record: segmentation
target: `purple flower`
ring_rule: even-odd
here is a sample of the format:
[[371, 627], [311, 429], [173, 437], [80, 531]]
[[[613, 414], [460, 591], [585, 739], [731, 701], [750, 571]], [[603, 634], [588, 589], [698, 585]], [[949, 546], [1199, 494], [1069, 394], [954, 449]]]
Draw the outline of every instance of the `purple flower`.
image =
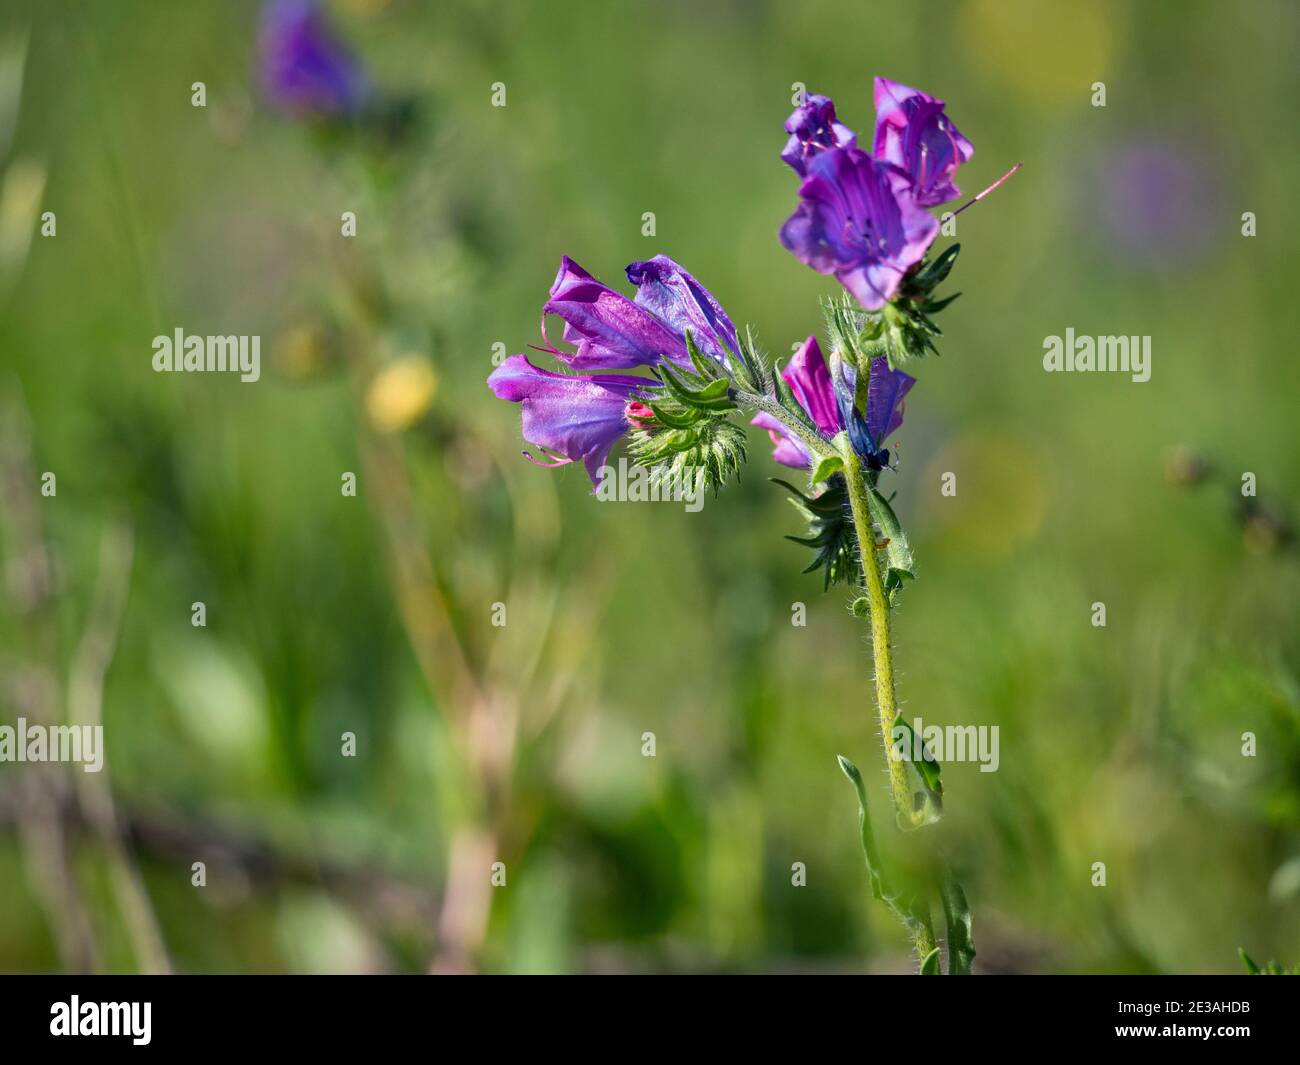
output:
[[921, 206], [932, 207], [951, 201], [961, 194], [952, 179], [957, 167], [972, 157], [974, 149], [946, 115], [944, 102], [919, 91], [878, 76], [875, 80], [874, 93], [877, 116], [873, 150], [876, 158], [897, 167], [909, 176], [914, 197]]
[[625, 269], [628, 280], [639, 289], [634, 302], [649, 311], [683, 338], [688, 328], [700, 352], [724, 363], [739, 348], [735, 326], [713, 296], [681, 266], [665, 256], [657, 255], [652, 260], [632, 263]]
[[785, 122], [785, 128], [790, 136], [780, 157], [801, 177], [805, 176], [807, 163], [812, 157], [831, 147], [856, 147], [856, 133], [836, 120], [834, 104], [829, 97], [814, 94], [805, 96], [804, 100]]
[[317, 0], [270, 0], [263, 9], [259, 31], [260, 71], [264, 90], [271, 104], [281, 110], [297, 115], [339, 118], [353, 116], [361, 110], [369, 94], [369, 82], [358, 62], [336, 37], [321, 12]]
[[[600, 368], [617, 369], [654, 365], [664, 357], [684, 365], [689, 364], [684, 339], [646, 308], [597, 280], [566, 255], [542, 311], [542, 335], [547, 351], [571, 367], [582, 369]], [[563, 341], [576, 347], [574, 353], [555, 349], [546, 334], [545, 317], [553, 313], [564, 320]]]
[[[655, 386], [644, 377], [611, 374], [569, 375], [544, 370], [532, 364], [524, 354], [511, 355], [488, 377], [488, 385], [498, 398], [521, 403], [523, 438], [562, 457], [551, 465], [561, 465], [574, 461], [583, 462], [594, 485], [612, 447], [629, 428], [627, 410], [635, 395]], [[636, 414], [645, 404], [636, 404]]]
[[[855, 376], [851, 366], [841, 363], [843, 379], [837, 388], [815, 337], [810, 335], [782, 372], [797, 401], [825, 437], [829, 440], [842, 431], [848, 431], [856, 449], [877, 469], [888, 463], [888, 452], [881, 449], [884, 440], [900, 427], [903, 419], [903, 400], [916, 380], [902, 371], [890, 370], [886, 358], [872, 360], [866, 422], [851, 408]], [[774, 445], [773, 457], [778, 463], [797, 468], [809, 467], [811, 459], [804, 445], [788, 433], [783, 424], [768, 414], [759, 413], [750, 424], [767, 429]]]
[[806, 177], [799, 190], [801, 205], [780, 229], [780, 242], [804, 263], [821, 273], [833, 274], [866, 309], [877, 310], [893, 296], [906, 271], [922, 259], [938, 231], [938, 222], [917, 203], [910, 190], [911, 179], [898, 169], [877, 160], [858, 148], [831, 148], [814, 155], [809, 162]]
[[[546, 351], [569, 367], [584, 370], [652, 367], [667, 360], [690, 369], [685, 337], [688, 328], [703, 354], [725, 362], [738, 343], [734, 325], [710, 292], [678, 264], [662, 255], [627, 266], [627, 277], [639, 288], [634, 301], [602, 283], [565, 255], [543, 311], [542, 334]], [[653, 412], [639, 397], [651, 396], [662, 387], [649, 377], [599, 373], [565, 374], [539, 369], [523, 355], [513, 355], [488, 377], [488, 385], [499, 398], [523, 404], [523, 438], [559, 457], [546, 465], [583, 461], [594, 485], [613, 445], [629, 428], [653, 421]], [[564, 319], [563, 340], [577, 350], [558, 350], [546, 337], [545, 318], [552, 313]]]

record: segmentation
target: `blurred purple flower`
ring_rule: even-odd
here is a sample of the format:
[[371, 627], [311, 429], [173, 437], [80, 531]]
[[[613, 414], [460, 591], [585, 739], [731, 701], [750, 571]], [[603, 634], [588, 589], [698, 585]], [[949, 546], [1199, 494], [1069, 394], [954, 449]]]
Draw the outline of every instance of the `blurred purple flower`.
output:
[[[851, 366], [841, 363], [843, 379], [837, 388], [815, 337], [810, 335], [781, 373], [796, 399], [823, 435], [829, 440], [842, 431], [848, 431], [856, 449], [877, 469], [888, 463], [888, 452], [881, 449], [882, 442], [902, 425], [903, 417], [903, 400], [916, 380], [904, 372], [889, 369], [886, 358], [872, 360], [866, 422], [851, 408], [855, 376]], [[767, 430], [774, 445], [773, 459], [779, 463], [797, 468], [810, 466], [810, 456], [802, 443], [788, 433], [780, 421], [761, 412], [750, 423]]]
[[1215, 243], [1215, 229], [1205, 222], [1220, 213], [1218, 190], [1212, 163], [1203, 152], [1145, 138], [1122, 146], [1104, 164], [1105, 179], [1098, 182], [1102, 195], [1101, 213], [1107, 236], [1106, 247], [1111, 253], [1135, 263], [1158, 267], [1185, 263], [1209, 253]]
[[956, 199], [961, 192], [951, 179], [958, 166], [968, 161], [973, 155], [973, 147], [946, 115], [944, 102], [925, 93], [878, 76], [874, 84], [874, 97], [877, 113], [873, 151], [876, 158], [899, 168], [910, 178], [912, 192], [920, 206], [933, 207]]
[[[667, 360], [689, 369], [691, 365], [684, 336], [688, 328], [702, 353], [724, 362], [737, 343], [734, 325], [711, 293], [678, 264], [663, 255], [627, 266], [627, 276], [638, 289], [635, 301], [600, 282], [565, 255], [542, 313], [543, 350], [575, 370], [622, 369], [657, 365]], [[594, 484], [614, 442], [634, 425], [653, 418], [653, 412], [635, 397], [651, 395], [662, 387], [649, 377], [598, 373], [566, 374], [539, 369], [522, 354], [509, 357], [488, 377], [488, 385], [499, 398], [523, 404], [523, 437], [559, 457], [542, 464], [555, 466], [583, 461]], [[577, 349], [568, 352], [555, 347], [546, 336], [545, 317], [551, 313], [564, 319], [563, 340]]]
[[780, 240], [798, 259], [819, 272], [834, 275], [866, 309], [877, 310], [893, 296], [906, 272], [922, 259], [939, 230], [938, 222], [917, 203], [912, 193], [908, 175], [856, 148], [832, 148], [816, 154], [809, 160], [806, 177], [799, 190], [801, 205], [780, 230]]
[[829, 148], [856, 146], [856, 135], [851, 129], [837, 121], [833, 101], [828, 97], [814, 94], [805, 96], [804, 100], [785, 122], [785, 128], [790, 136], [780, 157], [801, 177], [805, 176], [807, 164], [812, 157]]
[[315, 0], [270, 0], [263, 8], [259, 30], [260, 71], [263, 88], [270, 103], [280, 110], [299, 116], [344, 118], [356, 115], [366, 102], [370, 89], [368, 80], [359, 63], [334, 34]]

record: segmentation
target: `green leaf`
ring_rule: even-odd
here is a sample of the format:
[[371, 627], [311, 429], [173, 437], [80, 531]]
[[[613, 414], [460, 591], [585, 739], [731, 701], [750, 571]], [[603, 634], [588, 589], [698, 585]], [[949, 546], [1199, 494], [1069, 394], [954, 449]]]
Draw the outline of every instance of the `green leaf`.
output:
[[[841, 770], [854, 786], [858, 798], [860, 839], [873, 897], [882, 901], [906, 929], [916, 944], [933, 941], [928, 904], [916, 899], [901, 906], [897, 897], [886, 889], [881, 865], [870, 823], [865, 786], [861, 773], [853, 762], [840, 754], [837, 758]], [[938, 951], [928, 951], [923, 961], [923, 966], [930, 963], [931, 956]]]
[[841, 770], [854, 786], [858, 798], [860, 815], [859, 822], [861, 844], [874, 898], [879, 899], [885, 898], [878, 854], [876, 849], [872, 827], [870, 822], [864, 781], [859, 770], [854, 763], [840, 754], [837, 759]]
[[1256, 964], [1252, 958], [1242, 948], [1238, 948], [1238, 954], [1248, 974], [1253, 975], [1300, 975], [1300, 963], [1288, 969], [1275, 960], [1271, 960], [1262, 967]]
[[919, 748], [921, 755], [920, 762], [912, 759], [909, 752], [908, 759], [917, 771], [926, 787], [937, 798], [941, 798], [943, 793], [940, 763], [934, 759], [930, 750], [924, 743], [917, 743], [915, 731], [907, 720], [900, 713], [895, 719], [895, 727], [904, 729], [907, 733], [908, 751], [910, 752]]
[[920, 971], [920, 975], [941, 975], [941, 968], [940, 951], [937, 946], [922, 960]]
[[886, 567], [884, 584], [892, 605], [904, 581], [915, 579], [914, 561], [909, 542], [890, 504], [879, 492], [874, 485], [868, 484], [868, 503], [872, 519], [886, 542], [884, 548]]
[[942, 881], [941, 894], [947, 929], [950, 975], [967, 975], [971, 973], [972, 963], [976, 953], [972, 937], [972, 918], [967, 898], [961, 886], [949, 872], [945, 871]]
[[814, 486], [827, 480], [834, 474], [842, 472], [844, 467], [844, 463], [842, 458], [838, 453], [821, 457], [814, 468], [810, 478], [810, 484]]

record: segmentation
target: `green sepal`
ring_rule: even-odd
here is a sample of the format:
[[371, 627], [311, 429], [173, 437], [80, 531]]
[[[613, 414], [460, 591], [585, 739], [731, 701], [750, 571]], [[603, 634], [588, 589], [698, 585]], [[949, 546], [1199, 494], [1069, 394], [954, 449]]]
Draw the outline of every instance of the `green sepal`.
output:
[[[657, 367], [657, 372], [671, 396], [683, 405], [716, 411], [727, 411], [739, 409], [729, 395], [730, 383], [725, 377], [704, 382], [679, 370], [675, 371], [665, 363]], [[696, 379], [688, 383], [687, 377]], [[690, 386], [698, 383], [698, 387]]]
[[715, 380], [720, 376], [721, 368], [715, 360], [710, 359], [703, 355], [694, 340], [692, 331], [688, 329], [685, 334], [685, 341], [688, 354], [697, 375], [704, 380]]
[[927, 295], [947, 278], [960, 252], [961, 244], [954, 243], [932, 260], [925, 264], [910, 278], [905, 280], [904, 285], [905, 290], [919, 292]]
[[767, 370], [750, 327], [747, 325], [744, 337], [738, 337], [739, 349], [733, 362], [735, 374], [740, 383], [751, 391], [760, 394], [766, 394], [769, 390]]
[[809, 524], [806, 537], [788, 536], [785, 538], [817, 551], [813, 560], [802, 572], [809, 573], [824, 569], [824, 591], [842, 581], [854, 581], [857, 576], [857, 553], [852, 521], [848, 509], [847, 487], [842, 476], [836, 474], [831, 477], [820, 494], [809, 496], [782, 479], [772, 478], [773, 483], [785, 488], [793, 497], [790, 501]]
[[654, 414], [656, 421], [671, 429], [689, 429], [696, 425], [701, 419], [702, 413], [699, 408], [674, 409], [662, 401], [652, 401], [648, 404]]
[[663, 481], [673, 482], [703, 469], [706, 488], [716, 493], [732, 476], [738, 474], [746, 459], [747, 436], [744, 430], [721, 415], [714, 414], [703, 416], [687, 428], [674, 428], [654, 423], [633, 432], [629, 446], [629, 455], [639, 464], [648, 467]]
[[934, 342], [943, 333], [931, 316], [945, 309], [959, 294], [935, 299], [935, 289], [948, 277], [961, 247], [954, 243], [933, 259], [924, 262], [904, 277], [893, 299], [877, 311], [866, 311], [846, 293], [823, 303], [832, 351], [838, 351], [861, 369], [869, 366], [872, 359], [884, 356], [892, 369], [898, 369], [904, 362], [939, 352]]

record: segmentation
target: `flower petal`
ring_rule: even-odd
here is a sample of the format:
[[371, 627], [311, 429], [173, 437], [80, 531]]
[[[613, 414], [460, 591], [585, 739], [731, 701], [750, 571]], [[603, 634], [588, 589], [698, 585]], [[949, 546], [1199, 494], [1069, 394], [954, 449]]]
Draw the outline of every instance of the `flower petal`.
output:
[[563, 340], [578, 349], [572, 353], [551, 349], [551, 353], [571, 367], [583, 369], [618, 369], [657, 364], [663, 356], [689, 366], [684, 340], [647, 309], [594, 278], [565, 255], [543, 311], [543, 336], [545, 340], [545, 315], [555, 314], [564, 319]]
[[781, 230], [781, 241], [796, 257], [821, 273], [833, 273], [866, 308], [876, 310], [892, 297], [906, 271], [922, 258], [938, 231], [938, 222], [917, 203], [910, 190], [910, 178], [855, 147], [823, 151], [809, 162], [807, 177], [798, 192], [803, 203]]
[[879, 77], [875, 81], [875, 97], [877, 116], [873, 150], [876, 157], [899, 168], [909, 176], [914, 194], [919, 204], [926, 207], [937, 206], [957, 198], [961, 192], [951, 179], [957, 168], [973, 156], [973, 147], [946, 115], [944, 102], [916, 89]]
[[488, 378], [488, 385], [499, 399], [522, 403], [522, 430], [525, 440], [575, 461], [584, 462], [594, 487], [597, 481], [597, 472], [604, 463], [612, 446], [630, 427], [624, 413], [628, 400], [635, 394], [654, 390], [658, 386], [650, 379], [627, 375], [568, 375], [544, 370], [532, 364], [524, 354], [509, 356]]
[[715, 297], [686, 270], [667, 256], [657, 254], [652, 260], [631, 263], [626, 269], [628, 280], [638, 288], [635, 303], [649, 311], [683, 338], [688, 328], [701, 352], [725, 363], [729, 354], [738, 351], [738, 340], [734, 325]]
[[810, 464], [810, 457], [801, 443], [789, 434], [784, 425], [774, 417], [765, 413], [759, 413], [752, 419], [751, 424], [767, 430], [774, 446], [773, 457], [778, 463], [794, 468], [807, 468]]
[[903, 419], [903, 400], [915, 383], [915, 378], [901, 371], [890, 369], [887, 358], [872, 359], [870, 381], [868, 386], [867, 423], [868, 433], [878, 449], [885, 439], [901, 426]]
[[828, 97], [814, 94], [805, 96], [803, 101], [785, 122], [784, 127], [790, 136], [780, 158], [801, 176], [805, 176], [808, 159], [827, 148], [856, 146], [856, 135], [853, 130], [837, 121], [833, 101]]
[[815, 336], [809, 336], [781, 372], [800, 405], [821, 431], [829, 437], [833, 437], [840, 429], [833, 387], [826, 363]]

